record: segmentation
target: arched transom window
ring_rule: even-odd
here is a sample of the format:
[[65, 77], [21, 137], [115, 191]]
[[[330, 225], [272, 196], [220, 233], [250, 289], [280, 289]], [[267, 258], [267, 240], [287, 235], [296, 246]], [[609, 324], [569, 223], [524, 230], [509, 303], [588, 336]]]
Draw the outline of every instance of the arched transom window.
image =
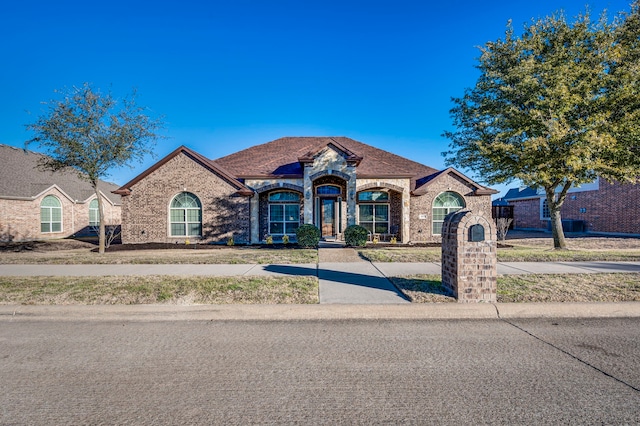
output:
[[202, 215], [202, 210], [200, 200], [193, 194], [188, 192], [184, 192], [179, 194], [172, 200], [170, 208], [170, 228], [171, 236], [201, 236], [202, 223], [201, 219]]
[[456, 193], [452, 192], [444, 192], [436, 197], [433, 203], [432, 215], [433, 219], [432, 224], [432, 231], [433, 235], [441, 235], [444, 218], [449, 214], [465, 207], [465, 203], [462, 197]]
[[52, 195], [47, 195], [42, 201], [40, 206], [41, 210], [41, 232], [45, 233], [62, 232], [62, 209], [61, 204], [58, 198]]
[[316, 191], [317, 195], [337, 196], [341, 194], [341, 190], [339, 186], [333, 185], [321, 185], [316, 188]]
[[99, 222], [100, 218], [99, 213], [99, 208], [98, 201], [99, 200], [95, 199], [90, 202], [89, 207], [89, 226], [96, 227], [94, 226], [99, 226]]

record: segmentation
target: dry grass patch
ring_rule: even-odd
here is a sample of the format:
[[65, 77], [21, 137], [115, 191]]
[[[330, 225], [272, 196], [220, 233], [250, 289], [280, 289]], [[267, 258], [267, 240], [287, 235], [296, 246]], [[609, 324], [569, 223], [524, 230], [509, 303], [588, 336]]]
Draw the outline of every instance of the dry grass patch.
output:
[[102, 255], [85, 249], [29, 252], [6, 252], [0, 253], [0, 264], [255, 264], [289, 264], [312, 263], [317, 262], [317, 249], [274, 249], [238, 248], [204, 249], [187, 250], [183, 249], [171, 250], [139, 250], [108, 252]]
[[[608, 273], [607, 274], [521, 275], [498, 276], [497, 287], [497, 302], [607, 302], [640, 301], [640, 273]], [[392, 281], [413, 303], [455, 302], [455, 298], [448, 296], [439, 275], [413, 275], [402, 277], [390, 277]]]
[[[514, 246], [505, 248], [498, 248], [497, 253], [498, 261], [507, 262], [534, 262], [557, 261], [640, 261], [640, 249], [592, 250], [554, 250], [546, 247], [526, 246]], [[397, 248], [359, 249], [359, 254], [364, 258], [373, 262], [441, 262], [441, 248], [437, 247], [414, 248], [410, 247], [399, 247]]]
[[607, 302], [640, 301], [640, 273], [608, 273], [607, 274], [535, 275], [517, 275], [498, 277], [498, 302]]
[[497, 252], [498, 261], [507, 262], [536, 262], [559, 261], [640, 261], [640, 249], [608, 249], [610, 250], [580, 249], [556, 250], [550, 248], [546, 248], [530, 246], [514, 246], [510, 248], [499, 248]]
[[358, 249], [357, 250], [360, 256], [372, 262], [439, 262], [441, 259], [441, 247], [389, 247], [388, 248], [366, 249], [368, 248]]
[[68, 305], [73, 304], [91, 305], [98, 304], [114, 305], [119, 304], [307, 304], [319, 303], [317, 278], [309, 276], [283, 277], [182, 277], [160, 276], [109, 276], [105, 277], [0, 277], [0, 304]]
[[[640, 250], [640, 238], [626, 237], [603, 237], [592, 236], [588, 237], [570, 237], [566, 238], [567, 246], [569, 249], [578, 250], [627, 250], [631, 249]], [[553, 240], [550, 235], [538, 236], [532, 233], [533, 237], [523, 238], [509, 238], [505, 243], [518, 246], [538, 247], [545, 249], [553, 249]]]
[[414, 303], [441, 303], [456, 302], [455, 298], [451, 297], [446, 289], [443, 285], [439, 275], [414, 275], [402, 277], [389, 277], [393, 284], [397, 287]]

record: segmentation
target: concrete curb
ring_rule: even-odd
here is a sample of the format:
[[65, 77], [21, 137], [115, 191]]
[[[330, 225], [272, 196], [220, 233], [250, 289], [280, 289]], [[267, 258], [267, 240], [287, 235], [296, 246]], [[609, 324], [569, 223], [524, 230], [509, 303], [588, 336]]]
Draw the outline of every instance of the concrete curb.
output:
[[253, 321], [257, 320], [276, 321], [333, 320], [418, 320], [545, 318], [617, 318], [640, 317], [640, 302], [622, 302], [620, 303], [559, 303], [453, 304], [375, 305], [341, 305], [337, 304], [315, 305], [190, 305], [186, 306], [168, 305], [70, 305], [60, 306], [4, 305], [0, 306], [0, 322], [21, 321], [187, 321]]

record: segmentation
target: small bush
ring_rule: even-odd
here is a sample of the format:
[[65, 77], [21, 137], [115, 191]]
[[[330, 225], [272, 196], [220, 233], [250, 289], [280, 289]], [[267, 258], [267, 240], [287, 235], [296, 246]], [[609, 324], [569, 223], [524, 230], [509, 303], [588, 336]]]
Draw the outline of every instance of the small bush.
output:
[[368, 235], [368, 230], [362, 226], [356, 225], [350, 225], [345, 229], [344, 234], [346, 244], [350, 246], [355, 246], [360, 247], [365, 246], [367, 241]]
[[271, 245], [273, 245], [274, 241], [273, 243], [273, 237], [271, 235], [267, 235], [269, 236], [266, 236], [266, 244]]
[[282, 239], [283, 244], [285, 245], [289, 244], [290, 240], [289, 241], [289, 237], [288, 235], [284, 235]]
[[320, 231], [317, 227], [312, 224], [304, 224], [296, 229], [296, 236], [298, 244], [302, 247], [308, 248], [311, 247], [317, 247], [320, 240], [321, 235]]

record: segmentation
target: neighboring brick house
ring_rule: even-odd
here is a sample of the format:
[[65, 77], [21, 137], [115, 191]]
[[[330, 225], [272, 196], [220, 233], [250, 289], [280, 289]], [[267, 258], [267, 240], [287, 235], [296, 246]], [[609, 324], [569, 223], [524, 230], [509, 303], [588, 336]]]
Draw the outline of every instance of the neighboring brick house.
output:
[[[44, 155], [14, 147], [0, 144], [0, 160], [2, 164], [0, 168], [0, 240], [36, 240], [68, 237], [80, 233], [89, 233], [99, 220], [96, 195], [88, 182], [81, 180], [74, 172], [46, 172], [38, 169], [38, 162]], [[118, 186], [114, 184], [100, 181], [99, 187], [103, 196], [106, 222], [115, 225], [120, 225], [121, 213], [120, 196], [112, 193]]]
[[[598, 179], [594, 182], [570, 189], [561, 209], [561, 216], [563, 220], [565, 230], [570, 230], [603, 233], [640, 235], [640, 185], [616, 182], [611, 183], [603, 179]], [[502, 199], [514, 207], [514, 229], [524, 229], [549, 230], [549, 212], [545, 193], [543, 189], [527, 188], [511, 188]]]
[[439, 241], [444, 215], [462, 208], [482, 210], [490, 215], [492, 190], [480, 185], [451, 168], [441, 171], [345, 137], [288, 137], [252, 147], [215, 160], [210, 160], [184, 146], [180, 147], [115, 192], [123, 197], [122, 243], [202, 241], [222, 243], [231, 238], [237, 243], [261, 243], [269, 236], [278, 241], [285, 235], [295, 239], [295, 230], [301, 223], [313, 223], [321, 230], [323, 238], [341, 240], [346, 226], [357, 223], [367, 228], [372, 235], [385, 240], [395, 236], [399, 242]]

